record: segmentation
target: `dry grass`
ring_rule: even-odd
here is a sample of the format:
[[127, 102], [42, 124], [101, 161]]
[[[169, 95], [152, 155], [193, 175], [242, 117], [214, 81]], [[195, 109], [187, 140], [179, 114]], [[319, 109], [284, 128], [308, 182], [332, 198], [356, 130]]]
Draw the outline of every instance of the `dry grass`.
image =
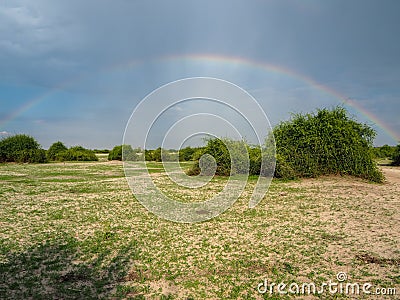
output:
[[[248, 199], [256, 180], [250, 180], [242, 196], [231, 209], [211, 221], [193, 224], [178, 224], [160, 219], [147, 211], [135, 200], [126, 182], [121, 164], [112, 162], [32, 165], [4, 164], [0, 166], [0, 298], [82, 298], [229, 299], [260, 299], [271, 295], [257, 293], [257, 285], [265, 279], [275, 282], [312, 282], [319, 283], [335, 280], [338, 272], [347, 272], [350, 282], [370, 282], [375, 287], [395, 287], [400, 294], [400, 168], [383, 167], [388, 181], [384, 184], [373, 184], [349, 177], [329, 177], [288, 182], [274, 181], [263, 201], [254, 209], [247, 209]], [[165, 174], [154, 169], [154, 181], [172, 196], [178, 196], [185, 201], [204, 199], [219, 191], [224, 180], [218, 178], [200, 192], [192, 189], [179, 189], [168, 181]], [[341, 298], [326, 292], [321, 298]], [[386, 296], [393, 300], [399, 296]]]

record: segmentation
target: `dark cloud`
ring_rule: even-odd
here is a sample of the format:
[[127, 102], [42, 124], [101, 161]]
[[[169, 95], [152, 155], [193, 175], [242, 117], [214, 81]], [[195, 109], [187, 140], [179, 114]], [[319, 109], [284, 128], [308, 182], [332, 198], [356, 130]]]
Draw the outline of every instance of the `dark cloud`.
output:
[[[32, 127], [20, 116], [8, 123], [4, 130], [8, 131], [28, 129], [46, 144], [53, 140], [66, 138], [101, 146], [110, 146], [120, 141], [119, 133], [134, 106], [149, 92], [167, 82], [187, 76], [218, 76], [256, 90], [263, 107], [270, 107], [271, 98], [276, 97], [272, 119], [277, 122], [293, 111], [309, 109], [323, 105], [335, 104], [335, 99], [326, 98], [319, 92], [303, 83], [296, 91], [284, 78], [279, 86], [271, 86], [264, 74], [255, 70], [246, 73], [239, 67], [234, 71], [221, 65], [200, 65], [158, 62], [160, 57], [199, 53], [236, 56], [281, 66], [312, 78], [351, 98], [359, 99], [360, 105], [373, 112], [395, 130], [400, 131], [397, 117], [393, 112], [399, 109], [400, 41], [397, 37], [400, 24], [398, 13], [400, 5], [399, 1], [298, 1], [114, 1], [60, 1], [4, 1], [0, 6], [0, 80], [3, 85], [15, 90], [15, 97], [0, 98], [0, 101], [30, 102], [38, 94], [20, 96], [18, 89], [26, 86], [38, 88], [49, 94], [32, 110], [24, 112], [26, 118], [48, 120]], [[6, 118], [19, 108], [7, 103], [0, 114]], [[63, 126], [59, 126], [48, 118], [55, 115], [63, 120]], [[381, 141], [393, 143], [386, 135]]]

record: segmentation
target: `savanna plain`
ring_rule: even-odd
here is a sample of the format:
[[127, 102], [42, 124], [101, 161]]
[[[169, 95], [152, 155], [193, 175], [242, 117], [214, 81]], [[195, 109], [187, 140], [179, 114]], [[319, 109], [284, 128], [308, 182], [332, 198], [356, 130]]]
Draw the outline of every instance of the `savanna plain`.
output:
[[[230, 209], [213, 219], [199, 223], [183, 224], [166, 221], [147, 211], [134, 197], [127, 183], [121, 162], [100, 160], [99, 162], [74, 162], [39, 164], [0, 164], [0, 299], [208, 299], [315, 299], [343, 299], [350, 298], [373, 299], [400, 299], [400, 167], [380, 166], [386, 178], [382, 185], [347, 176], [333, 176], [290, 181], [274, 180], [263, 200], [253, 209], [248, 209], [248, 202], [257, 179], [251, 176], [241, 196]], [[314, 295], [283, 295], [258, 292], [257, 286], [266, 279], [270, 282], [300, 283], [337, 281], [336, 274], [345, 271], [348, 282], [371, 283], [373, 293], [376, 287], [396, 289], [397, 295], [352, 295], [323, 293]], [[147, 163], [154, 182], [167, 194], [183, 201], [202, 201], [221, 191], [227, 179], [216, 176], [202, 190], [178, 187], [166, 175], [161, 163]]]

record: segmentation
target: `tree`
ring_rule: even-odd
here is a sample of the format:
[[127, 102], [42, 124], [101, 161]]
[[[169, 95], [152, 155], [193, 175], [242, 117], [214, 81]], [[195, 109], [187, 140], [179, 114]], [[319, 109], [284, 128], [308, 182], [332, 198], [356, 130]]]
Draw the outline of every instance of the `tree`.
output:
[[33, 137], [23, 134], [19, 134], [5, 138], [0, 141], [0, 162], [22, 162], [39, 163], [46, 162], [46, 157], [45, 150], [41, 149], [39, 144]]
[[60, 160], [61, 156], [60, 155], [61, 153], [66, 151], [69, 149], [61, 142], [59, 141], [52, 144], [47, 151], [47, 158], [50, 160]]

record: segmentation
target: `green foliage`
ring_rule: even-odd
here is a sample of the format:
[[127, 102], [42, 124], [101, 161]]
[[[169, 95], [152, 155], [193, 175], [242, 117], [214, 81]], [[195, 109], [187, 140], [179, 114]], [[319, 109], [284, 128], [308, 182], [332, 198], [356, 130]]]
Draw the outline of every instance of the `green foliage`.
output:
[[249, 174], [253, 175], [257, 175], [260, 174], [261, 168], [262, 156], [261, 149], [259, 146], [253, 147], [247, 146], [247, 149], [249, 157]]
[[144, 153], [145, 153], [145, 161], [153, 161], [156, 159], [153, 159], [153, 150], [148, 150], [146, 149]]
[[179, 150], [179, 161], [189, 161], [193, 160], [193, 157], [194, 153], [199, 149], [197, 148], [193, 148], [189, 146]]
[[276, 176], [286, 177], [286, 173], [292, 177], [314, 177], [329, 174], [344, 174], [357, 176], [373, 181], [382, 182], [383, 176], [373, 160], [372, 149], [372, 142], [375, 136], [375, 131], [367, 125], [358, 123], [347, 115], [347, 111], [341, 107], [337, 107], [331, 110], [323, 109], [311, 114], [295, 114], [291, 120], [283, 122], [274, 128], [274, 133], [276, 144], [276, 151], [278, 155]]
[[[202, 157], [207, 154], [213, 157], [216, 163], [216, 168], [215, 175], [228, 176], [232, 174], [246, 174], [248, 171], [251, 164], [249, 161], [248, 145], [243, 141], [236, 141], [225, 138], [225, 139], [216, 138], [214, 139], [209, 139], [206, 146], [193, 154], [193, 158], [196, 162], [192, 168], [188, 171], [187, 175], [196, 175], [200, 174], [201, 170], [200, 162]], [[209, 159], [205, 159], [203, 163], [204, 165], [210, 165]]]
[[178, 153], [171, 149], [172, 150], [162, 149], [160, 146], [159, 148], [152, 150], [145, 150], [145, 160], [148, 161], [154, 161], [158, 162], [165, 161], [163, 162], [170, 161], [177, 161], [178, 159]]
[[23, 134], [19, 134], [5, 138], [0, 141], [0, 162], [20, 162], [37, 163], [41, 163], [46, 162], [46, 155], [44, 150], [40, 148], [39, 144], [33, 137]]
[[395, 149], [394, 153], [392, 157], [393, 160], [392, 165], [396, 166], [400, 166], [400, 143]]
[[396, 146], [382, 145], [384, 146], [378, 147], [374, 147], [373, 150], [373, 154], [375, 158], [392, 158], [396, 151]]
[[109, 152], [108, 156], [108, 160], [122, 160], [122, 145], [118, 145], [120, 146], [116, 146]]
[[190, 175], [195, 175], [200, 174], [201, 171], [199, 162], [202, 156], [206, 154], [211, 155], [215, 159], [217, 166], [215, 175], [229, 176], [231, 171], [231, 161], [229, 151], [227, 147], [222, 139], [216, 139], [208, 139], [207, 144], [202, 151], [196, 152], [196, 163], [188, 173]]
[[153, 160], [157, 162], [161, 162], [162, 160], [162, 150], [160, 146], [159, 148], [158, 148], [154, 150], [153, 149], [152, 156]]
[[286, 162], [284, 158], [278, 154], [276, 156], [276, 165], [275, 170], [274, 177], [278, 178], [289, 179], [289, 180], [298, 178], [295, 171], [290, 164]]
[[47, 151], [47, 158], [50, 160], [58, 160], [59, 158], [60, 153], [67, 151], [68, 149], [62, 142], [58, 141], [58, 142], [53, 143]]
[[139, 149], [134, 149], [129, 145], [118, 145], [120, 146], [116, 146], [109, 152], [108, 159], [109, 160], [120, 160], [124, 159], [126, 161], [135, 161], [139, 160], [139, 155], [136, 153], [140, 153], [142, 151]]
[[111, 151], [107, 149], [93, 149], [93, 150], [97, 155], [97, 153], [100, 154], [107, 154]]
[[18, 151], [16, 156], [15, 159], [16, 162], [27, 163], [43, 163], [47, 162], [46, 151], [42, 149], [23, 149], [25, 150]]
[[[204, 148], [199, 148], [194, 152], [193, 157], [195, 163], [192, 168], [188, 170], [187, 175], [195, 175], [208, 173], [209, 167], [211, 163], [208, 158], [204, 160], [204, 155], [210, 155], [215, 159], [216, 167], [215, 175], [227, 176], [235, 174], [243, 174], [267, 176], [272, 175], [275, 167], [275, 161], [274, 142], [273, 137], [263, 145], [263, 149], [259, 146], [253, 146], [248, 144], [244, 141], [237, 141], [226, 138], [220, 139], [218, 138], [207, 140], [207, 144]], [[206, 171], [202, 168], [208, 169]]]
[[98, 161], [98, 159], [93, 150], [87, 149], [81, 146], [74, 146], [65, 151], [61, 152], [56, 155], [56, 160], [63, 161]]

